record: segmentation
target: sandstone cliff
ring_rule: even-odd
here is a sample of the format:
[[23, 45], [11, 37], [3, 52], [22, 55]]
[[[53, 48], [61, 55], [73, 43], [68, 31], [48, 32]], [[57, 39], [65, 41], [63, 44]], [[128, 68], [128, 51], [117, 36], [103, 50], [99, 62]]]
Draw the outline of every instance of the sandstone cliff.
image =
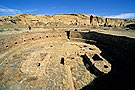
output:
[[32, 27], [64, 27], [81, 26], [95, 26], [112, 27], [124, 27], [128, 24], [131, 23], [135, 24], [135, 19], [121, 19], [105, 18], [93, 15], [81, 14], [65, 14], [49, 15], [40, 15], [24, 14], [17, 14], [19, 15], [7, 16], [0, 16], [0, 26], [2, 27], [6, 26], [4, 27], [19, 27], [17, 28], [23, 27], [27, 27], [29, 25]]

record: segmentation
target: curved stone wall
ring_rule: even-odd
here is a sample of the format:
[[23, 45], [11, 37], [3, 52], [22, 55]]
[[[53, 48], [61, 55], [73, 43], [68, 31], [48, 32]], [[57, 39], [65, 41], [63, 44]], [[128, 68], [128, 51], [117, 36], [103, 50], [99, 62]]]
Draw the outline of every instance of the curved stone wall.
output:
[[3, 52], [6, 50], [8, 50], [12, 47], [18, 45], [22, 43], [26, 43], [32, 41], [44, 39], [49, 39], [54, 38], [52, 39], [56, 38], [57, 40], [57, 38], [66, 39], [66, 33], [58, 32], [50, 32], [36, 33], [29, 32], [27, 33], [19, 34], [7, 35], [1, 36], [0, 41], [0, 51]]
[[[133, 81], [131, 78], [135, 76], [131, 73], [133, 72], [135, 67], [134, 61], [135, 55], [134, 57], [135, 47], [135, 39], [126, 37], [103, 34], [95, 32], [80, 32], [74, 31], [76, 32], [70, 32], [70, 36], [69, 34], [70, 39], [68, 40], [73, 40], [81, 42], [82, 41], [88, 44], [86, 45], [84, 44], [80, 45], [80, 46], [74, 43], [66, 43], [65, 46], [68, 44], [72, 47], [74, 46], [78, 47], [83, 51], [81, 52], [85, 52], [86, 47], [90, 53], [95, 51], [93, 49], [87, 46], [88, 45], [92, 42], [88, 40], [93, 40], [95, 45], [97, 45], [94, 47], [98, 47], [102, 52], [96, 52], [97, 56], [98, 54], [98, 58], [96, 56], [96, 59], [103, 59], [102, 61], [105, 61], [107, 63], [109, 62], [110, 64], [108, 65], [112, 68], [110, 68], [106, 65], [101, 64], [104, 68], [108, 68], [109, 70], [110, 72], [106, 75], [100, 76], [95, 79], [92, 83], [94, 83], [93, 87], [92, 84], [89, 84], [82, 88], [82, 90], [92, 89], [93, 90], [97, 90], [102, 89], [107, 90], [114, 89], [114, 90], [119, 88], [123, 86], [124, 85], [126, 87], [132, 87], [132, 85], [131, 81]], [[30, 32], [26, 33], [22, 33], [20, 34], [8, 35], [0, 36], [0, 54], [11, 49], [13, 47], [15, 47], [20, 44], [25, 44], [29, 43], [33, 41], [50, 39], [51, 40], [59, 39], [63, 39], [68, 41], [67, 34], [66, 32], [45, 32], [39, 33]], [[92, 59], [89, 60], [89, 59], [86, 61], [91, 61], [92, 65], [102, 71], [102, 68], [99, 68], [96, 63], [100, 61], [96, 60], [92, 57]], [[84, 60], [86, 57], [86, 59], [92, 56], [87, 55], [89, 54], [85, 54]], [[84, 62], [84, 66], [86, 63], [86, 68], [89, 69], [88, 65], [89, 64]], [[128, 81], [128, 83], [123, 82], [123, 77], [125, 81]], [[38, 64], [35, 64], [39, 67], [40, 66], [39, 62]], [[57, 45], [59, 46], [59, 49], [61, 49], [61, 46]], [[36, 54], [40, 52], [41, 51], [37, 51]], [[9, 71], [5, 72], [8, 74], [8, 73], [10, 70], [9, 68]], [[67, 56], [70, 53], [66, 53]], [[67, 60], [69, 60], [69, 57], [67, 57]], [[31, 54], [34, 56], [35, 56], [35, 54]], [[72, 49], [69, 51], [72, 52]], [[2, 57], [0, 60], [3, 60]], [[122, 85], [119, 85], [120, 82]], [[80, 65], [83, 65], [83, 61], [82, 64]], [[111, 69], [113, 70], [110, 71], [110, 69]], [[54, 64], [55, 63], [51, 64], [54, 65]], [[13, 67], [12, 65], [11, 69]], [[100, 57], [102, 56], [103, 58]], [[51, 58], [53, 57], [48, 57]], [[33, 61], [34, 62], [35, 58]], [[62, 67], [64, 66], [59, 66]], [[78, 83], [76, 86], [77, 87]], [[112, 87], [115, 86], [117, 87]]]

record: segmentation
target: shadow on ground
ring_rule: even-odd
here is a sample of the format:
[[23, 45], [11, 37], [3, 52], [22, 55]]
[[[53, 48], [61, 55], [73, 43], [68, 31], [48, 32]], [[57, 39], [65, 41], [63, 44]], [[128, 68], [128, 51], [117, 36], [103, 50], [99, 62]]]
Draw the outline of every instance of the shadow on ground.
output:
[[[93, 82], [86, 86], [81, 89], [84, 90], [124, 90], [133, 90], [134, 86], [134, 82], [133, 77], [134, 79], [135, 59], [135, 54], [134, 56], [135, 50], [135, 39], [120, 36], [116, 36], [110, 35], [102, 34], [94, 32], [91, 32], [87, 33], [81, 33], [84, 39], [91, 39], [97, 41], [97, 43], [95, 45], [102, 51], [101, 56], [102, 56], [112, 64], [112, 68], [111, 72], [110, 72], [106, 75], [98, 76]], [[84, 64], [86, 63], [85, 61]]]

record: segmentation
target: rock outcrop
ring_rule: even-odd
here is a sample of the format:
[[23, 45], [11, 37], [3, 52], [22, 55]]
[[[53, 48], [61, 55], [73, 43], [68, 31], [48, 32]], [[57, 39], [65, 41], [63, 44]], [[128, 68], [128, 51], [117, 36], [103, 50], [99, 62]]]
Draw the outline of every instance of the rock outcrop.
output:
[[135, 19], [121, 19], [105, 18], [93, 15], [81, 14], [65, 14], [49, 15], [40, 15], [24, 14], [17, 14], [19, 15], [7, 16], [0, 16], [0, 26], [2, 27], [6, 26], [4, 27], [17, 27], [19, 28], [24, 27], [28, 27], [30, 25], [32, 27], [68, 27], [77, 26], [75, 27], [80, 26], [95, 26], [112, 27], [124, 27], [129, 23], [135, 24]]

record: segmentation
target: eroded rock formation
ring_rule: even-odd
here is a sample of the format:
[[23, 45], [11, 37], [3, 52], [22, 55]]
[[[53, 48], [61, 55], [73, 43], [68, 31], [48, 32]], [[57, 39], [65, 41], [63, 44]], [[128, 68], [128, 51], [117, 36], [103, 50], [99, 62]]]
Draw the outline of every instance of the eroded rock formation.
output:
[[16, 26], [17, 27], [28, 27], [28, 25], [32, 26], [33, 27], [64, 27], [81, 26], [96, 26], [113, 27], [124, 27], [129, 23], [135, 23], [135, 20], [133, 19], [121, 19], [105, 18], [93, 15], [81, 14], [65, 14], [49, 15], [40, 15], [24, 14], [17, 14], [19, 15], [7, 16], [1, 16], [0, 19], [0, 25], [4, 27], [4, 26], [7, 27], [7, 26], [10, 27]]

